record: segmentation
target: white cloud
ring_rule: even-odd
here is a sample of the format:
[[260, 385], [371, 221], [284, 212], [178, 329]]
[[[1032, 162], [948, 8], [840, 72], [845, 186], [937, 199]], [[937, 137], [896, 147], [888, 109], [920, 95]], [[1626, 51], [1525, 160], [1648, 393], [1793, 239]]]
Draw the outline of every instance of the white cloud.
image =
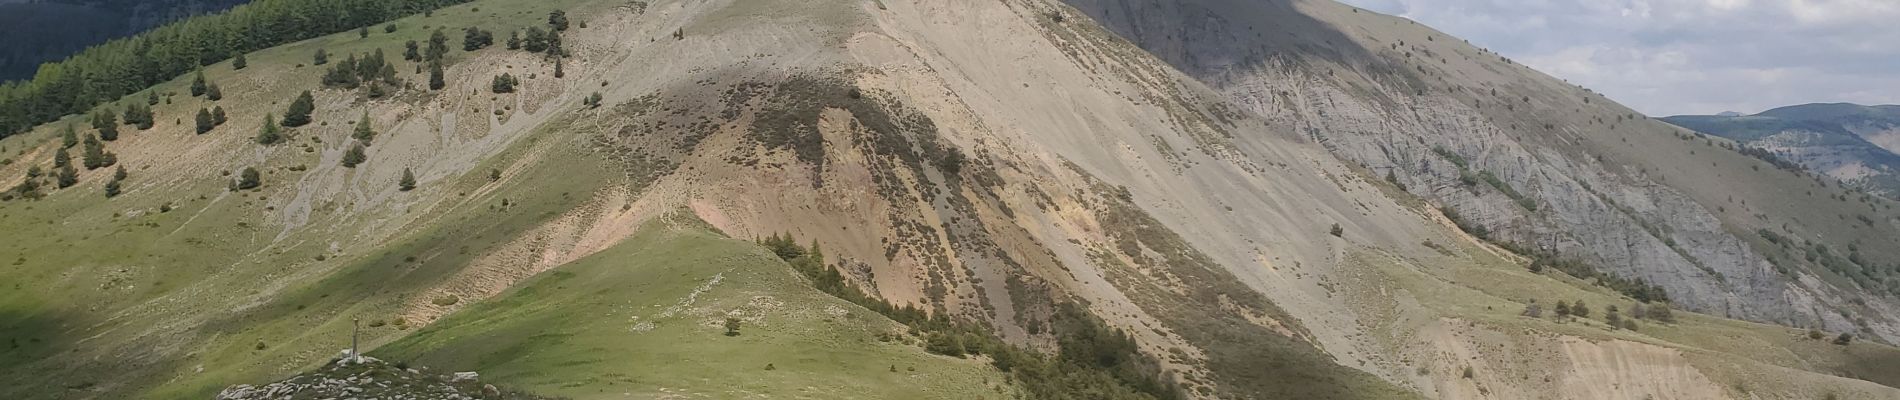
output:
[[1420, 21], [1516, 59], [1545, 72], [1600, 91], [1643, 112], [1659, 115], [1729, 111], [1754, 112], [1791, 104], [1845, 101], [1876, 104], [1900, 103], [1900, 9], [1900, 0], [1343, 0], [1359, 6]]

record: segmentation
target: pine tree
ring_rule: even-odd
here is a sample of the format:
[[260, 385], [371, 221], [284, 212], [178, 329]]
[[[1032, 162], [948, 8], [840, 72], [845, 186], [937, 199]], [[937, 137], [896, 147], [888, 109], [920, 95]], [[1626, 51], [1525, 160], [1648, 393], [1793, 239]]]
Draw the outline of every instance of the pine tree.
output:
[[369, 35], [369, 31], [367, 26], [362, 26], [364, 27], [359, 27], [358, 32], [360, 38], [367, 38]]
[[77, 173], [69, 160], [65, 165], [57, 166], [56, 177], [58, 188], [65, 188], [70, 187], [77, 183]]
[[53, 162], [54, 167], [57, 168], [67, 167], [71, 166], [71, 158], [69, 153], [66, 148], [60, 148], [56, 150]]
[[259, 144], [268, 145], [274, 144], [278, 142], [282, 139], [279, 128], [274, 117], [267, 114], [263, 125], [256, 139]]
[[569, 26], [569, 22], [565, 13], [563, 10], [555, 10], [549, 13], [548, 23], [554, 31], [563, 31], [567, 30]]
[[110, 112], [100, 112], [93, 115], [93, 127], [99, 131], [98, 136], [101, 140], [108, 141], [115, 141], [118, 136], [117, 123], [116, 116]]
[[305, 90], [290, 104], [282, 121], [283, 126], [288, 127], [299, 127], [311, 123], [311, 114], [314, 110], [314, 100], [310, 91]]
[[194, 74], [194, 78], [190, 86], [190, 92], [193, 97], [203, 96], [207, 90], [207, 82], [204, 76], [202, 69], [198, 69]]
[[82, 162], [85, 168], [89, 170], [96, 169], [106, 165], [105, 159], [101, 143], [97, 136], [91, 135], [86, 137], [82, 151]]
[[530, 52], [539, 53], [547, 50], [548, 44], [548, 34], [540, 28], [531, 26], [526, 29], [522, 44], [522, 49]]
[[341, 160], [341, 166], [348, 168], [352, 168], [366, 161], [365, 146], [360, 142], [356, 142], [350, 147]]
[[1583, 300], [1577, 300], [1571, 307], [1571, 314], [1581, 318], [1588, 318], [1592, 312], [1585, 304]]
[[112, 179], [116, 181], [126, 179], [127, 173], [123, 166], [118, 166], [115, 170]]
[[491, 91], [497, 94], [510, 93], [514, 92], [514, 88], [517, 81], [512, 75], [505, 73], [494, 77], [491, 84]]
[[[155, 126], [155, 116], [149, 105], [134, 104], [139, 118], [134, 125], [140, 130], [148, 130]], [[128, 121], [128, 123], [133, 123], [133, 121]]]
[[245, 54], [240, 53], [234, 58], [233, 63], [233, 68], [236, 70], [240, 70], [246, 68], [248, 64]]
[[195, 120], [197, 133], [202, 134], [212, 130], [216, 125], [209, 110], [201, 108], [196, 115]]
[[213, 126], [222, 126], [227, 120], [227, 116], [224, 110], [221, 106], [215, 106], [212, 110]]
[[405, 43], [404, 61], [419, 61], [423, 59], [419, 52], [419, 47], [417, 41], [411, 40]]
[[519, 50], [522, 45], [522, 41], [520, 37], [519, 31], [511, 31], [510, 36], [506, 43], [507, 50]]
[[492, 32], [482, 30], [475, 27], [465, 28], [464, 51], [475, 51], [492, 45], [493, 39]]
[[256, 188], [261, 186], [260, 174], [255, 168], [247, 167], [241, 171], [239, 179], [233, 186], [234, 190], [246, 190]]
[[121, 190], [121, 185], [120, 181], [113, 180], [115, 181], [109, 181], [104, 187], [104, 195], [108, 198], [113, 198], [120, 194]]
[[431, 90], [441, 90], [445, 85], [442, 64], [438, 61], [430, 63], [430, 75], [429, 86]]
[[556, 78], [563, 78], [565, 74], [564, 73], [564, 58], [560, 58], [556, 57], [554, 76]]
[[134, 125], [137, 129], [142, 130], [150, 129], [154, 124], [154, 117], [149, 106], [138, 103], [128, 103], [124, 113], [124, 122], [129, 125]]
[[[396, 85], [399, 81], [396, 70], [393, 66], [393, 63], [384, 63], [379, 72], [379, 77], [382, 81], [392, 85]], [[380, 62], [380, 57], [378, 59]]]
[[222, 99], [222, 94], [220, 86], [214, 83], [208, 86], [206, 91], [206, 95], [207, 99], [214, 101], [218, 101]]
[[1556, 316], [1560, 318], [1569, 316], [1571, 312], [1570, 306], [1565, 302], [1560, 300], [1555, 306], [1555, 310]]
[[401, 178], [399, 181], [399, 191], [409, 191], [415, 189], [416, 185], [416, 181], [412, 172], [409, 168], [405, 168]]
[[328, 57], [326, 50], [321, 48], [317, 49], [313, 56], [313, 65], [324, 65], [329, 62]]
[[1622, 317], [1616, 310], [1609, 310], [1606, 315], [1605, 323], [1613, 329], [1618, 329], [1622, 327]]
[[376, 133], [373, 129], [369, 115], [366, 110], [359, 120], [352, 135], [353, 138], [366, 144], [370, 144]]
[[427, 50], [427, 60], [434, 61], [439, 61], [445, 56], [448, 50], [446, 46], [447, 37], [443, 30], [438, 27], [431, 35]]
[[149, 106], [158, 104], [160, 100], [156, 90], [148, 91], [147, 101], [147, 105]]
[[562, 43], [561, 37], [558, 31], [551, 31], [548, 35], [546, 54], [550, 57], [561, 57], [566, 55]]
[[71, 124], [67, 124], [63, 129], [61, 134], [62, 142], [62, 148], [71, 148], [78, 144], [78, 140], [75, 128]]

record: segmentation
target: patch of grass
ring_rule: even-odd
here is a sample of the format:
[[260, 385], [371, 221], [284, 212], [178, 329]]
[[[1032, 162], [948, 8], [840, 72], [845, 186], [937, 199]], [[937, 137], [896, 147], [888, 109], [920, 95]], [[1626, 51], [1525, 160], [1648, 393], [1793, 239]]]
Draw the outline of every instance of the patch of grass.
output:
[[[552, 395], [581, 397], [603, 390], [645, 397], [694, 393], [717, 397], [747, 395], [830, 398], [970, 398], [1005, 395], [996, 391], [1003, 378], [980, 361], [931, 355], [914, 346], [877, 340], [903, 331], [902, 325], [805, 286], [782, 260], [747, 242], [723, 237], [685, 216], [647, 224], [631, 238], [602, 252], [534, 278], [493, 299], [476, 303], [420, 331], [374, 351], [373, 356], [453, 369], [481, 371], [485, 379]], [[723, 322], [729, 317], [743, 320], [743, 335], [726, 336]]]

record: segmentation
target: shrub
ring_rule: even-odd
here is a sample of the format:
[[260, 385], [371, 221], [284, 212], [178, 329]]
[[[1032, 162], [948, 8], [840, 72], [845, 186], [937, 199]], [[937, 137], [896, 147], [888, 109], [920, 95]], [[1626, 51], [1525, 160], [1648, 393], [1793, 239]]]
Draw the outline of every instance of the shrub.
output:
[[1674, 322], [1673, 312], [1667, 303], [1657, 303], [1646, 308], [1645, 317], [1649, 319], [1661, 322], [1670, 323]]
[[237, 190], [244, 190], [253, 189], [261, 186], [260, 175], [256, 169], [252, 167], [246, 167], [240, 174], [240, 178], [232, 187]]
[[432, 303], [438, 306], [450, 306], [458, 303], [460, 299], [458, 296], [452, 294], [439, 297], [433, 300]]
[[733, 317], [727, 317], [724, 322], [725, 334], [727, 336], [738, 336], [741, 325], [740, 319]]
[[1831, 342], [1836, 345], [1840, 345], [1844, 346], [1850, 344], [1853, 339], [1853, 335], [1850, 333], [1842, 333]]
[[1338, 223], [1333, 223], [1329, 232], [1332, 236], [1339, 237], [1343, 237], [1343, 229]]

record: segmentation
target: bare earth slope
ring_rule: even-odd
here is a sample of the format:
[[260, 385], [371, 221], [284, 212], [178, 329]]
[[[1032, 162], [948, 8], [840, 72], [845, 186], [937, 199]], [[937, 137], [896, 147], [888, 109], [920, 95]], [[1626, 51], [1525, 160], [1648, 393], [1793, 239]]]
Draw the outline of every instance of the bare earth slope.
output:
[[[1414, 22], [1321, 0], [1227, 1], [1072, 0], [1067, 2], [1283, 130], [1298, 132], [1344, 158], [1407, 185], [1408, 191], [1448, 208], [1495, 239], [1528, 251], [1581, 260], [1598, 270], [1659, 285], [1679, 305], [1717, 315], [1820, 329], [1858, 332], [1890, 341], [1900, 338], [1900, 315], [1886, 279], [1900, 263], [1891, 241], [1900, 228], [1892, 202], [1854, 195], [1836, 185], [1773, 169], [1768, 163], [1737, 154], [1733, 142], [1697, 135], [1641, 115], [1589, 91], [1542, 74]], [[1857, 254], [1853, 267], [1883, 279], [1858, 283], [1803, 255], [1812, 249]], [[1805, 241], [1782, 245], [1761, 232]]]
[[[1539, 237], [1608, 271], [1656, 281], [1683, 305], [1716, 315], [1891, 335], [1882, 297], [1851, 303], [1853, 292], [1799, 267], [1778, 274], [1737, 214], [1827, 222], [1835, 215], [1794, 213], [1767, 189], [1735, 194], [1749, 201], [1712, 212], [1705, 207], [1724, 185], [1694, 186], [1647, 151], [1699, 151], [1676, 169], [1753, 160], [1697, 140], [1633, 131], [1651, 122], [1573, 122], [1560, 132], [1510, 133], [1503, 127], [1543, 118], [1531, 106], [1417, 92], [1447, 88], [1377, 45], [1354, 46], [1373, 32], [1400, 31], [1449, 47], [1453, 39], [1331, 3], [1211, 2], [1189, 14], [1136, 2], [1072, 6], [1050, 1], [483, 1], [402, 19], [398, 33], [330, 36], [254, 53], [246, 70], [219, 63], [206, 73], [224, 86], [231, 123], [199, 136], [177, 118], [211, 103], [183, 95], [156, 107], [160, 124], [105, 145], [129, 171], [123, 195], [102, 197], [110, 170], [82, 171], [79, 185], [0, 204], [1, 249], [22, 254], [0, 272], [17, 283], [0, 290], [0, 334], [21, 344], [0, 352], [0, 398], [205, 398], [230, 384], [274, 381], [317, 366], [345, 344], [352, 319], [368, 321], [368, 344], [383, 358], [474, 370], [505, 387], [578, 398], [665, 397], [1008, 397], [1019, 392], [982, 361], [924, 354], [913, 334], [816, 292], [744, 240], [782, 233], [820, 246], [851, 284], [882, 299], [985, 325], [1008, 342], [1053, 350], [1058, 305], [1073, 302], [1127, 333], [1160, 364], [1154, 372], [1188, 398], [1791, 398], [1900, 396], [1900, 350], [1879, 343], [1826, 344], [1795, 329], [1678, 311], [1676, 321], [1611, 327], [1596, 316], [1520, 317], [1527, 304], [1564, 301], [1631, 307], [1633, 298], [1561, 272], [1526, 270], [1527, 259], [1459, 230], [1434, 201], [1516, 242]], [[402, 42], [474, 25], [499, 33], [539, 25], [556, 8], [573, 20], [561, 61], [501, 46], [449, 53], [447, 88], [427, 91], [420, 62], [397, 62], [407, 86], [386, 99], [318, 86], [310, 52], [400, 54]], [[1568, 107], [1582, 92], [1517, 67], [1459, 57], [1462, 69], [1549, 107]], [[0, 185], [26, 181], [30, 166], [49, 166], [65, 120], [1, 141]], [[260, 145], [250, 139], [264, 118], [305, 88], [316, 92], [318, 124], [288, 130], [290, 144]], [[1139, 38], [1189, 38], [1270, 28], [1298, 34], [1298, 42], [1249, 53]], [[355, 119], [367, 113], [379, 131], [364, 165], [341, 167]], [[1810, 237], [1884, 232], [1893, 225], [1788, 224]], [[1491, 171], [1522, 195], [1457, 182], [1461, 168]], [[263, 170], [262, 188], [232, 192], [225, 171]], [[756, 335], [720, 336], [720, 316], [743, 318]], [[491, 93], [492, 78], [505, 72], [522, 80], [514, 93]], [[1222, 55], [1262, 54], [1251, 69], [1233, 69]], [[1469, 163], [1457, 166], [1429, 149], [1441, 146]], [[418, 179], [414, 191], [395, 184], [407, 169]], [[1736, 185], [1809, 184], [1795, 177]], [[1626, 135], [1590, 139], [1582, 126]], [[1116, 15], [1167, 17], [1135, 24]], [[183, 91], [185, 76], [156, 90]]]

